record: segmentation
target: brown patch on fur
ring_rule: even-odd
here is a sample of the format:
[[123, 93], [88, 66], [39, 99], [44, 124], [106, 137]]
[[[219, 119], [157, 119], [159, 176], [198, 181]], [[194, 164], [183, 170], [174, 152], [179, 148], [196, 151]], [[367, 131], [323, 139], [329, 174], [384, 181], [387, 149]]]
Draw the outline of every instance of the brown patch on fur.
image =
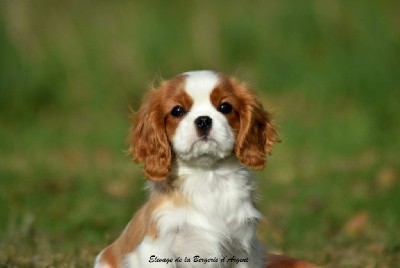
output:
[[274, 143], [279, 141], [277, 134], [271, 120], [271, 116], [263, 108], [261, 103], [253, 92], [243, 83], [231, 78], [221, 75], [221, 82], [214, 90], [211, 95], [211, 101], [216, 108], [223, 102], [227, 102], [231, 104], [234, 111], [226, 115], [228, 121], [236, 135], [235, 153], [242, 164], [252, 169], [261, 169], [265, 167], [266, 161], [266, 155], [271, 153], [272, 149]]
[[166, 131], [168, 139], [171, 140], [179, 123], [184, 116], [178, 118], [171, 115], [170, 112], [174, 107], [178, 105], [184, 107], [185, 111], [189, 111], [193, 103], [192, 99], [184, 90], [177, 92], [172, 97], [167, 100], [166, 101], [165, 107], [165, 111], [167, 114], [165, 123], [166, 127]]
[[230, 83], [223, 79], [222, 80], [212, 92], [211, 91], [210, 98], [211, 102], [217, 110], [220, 105], [225, 102], [231, 104], [233, 109], [231, 113], [227, 114], [224, 114], [234, 133], [236, 138], [239, 132], [240, 122], [240, 117], [239, 113], [240, 109], [240, 104], [236, 98], [234, 94], [233, 89]]
[[117, 239], [117, 240], [110, 245], [105, 249], [101, 255], [100, 262], [107, 264], [111, 267], [119, 267], [123, 260], [125, 255], [133, 250], [141, 242], [147, 231], [145, 223], [147, 219], [146, 207], [144, 206], [136, 212], [132, 219], [128, 224], [123, 232]]
[[173, 135], [176, 128], [181, 118], [175, 118], [170, 115], [170, 112], [174, 106], [181, 105], [186, 109], [190, 109], [192, 102], [191, 98], [183, 91], [184, 81], [184, 76], [180, 75], [171, 80], [163, 82], [159, 89], [153, 89], [146, 95], [138, 112], [133, 117], [133, 125], [131, 129], [130, 139], [131, 145], [129, 151], [135, 162], [144, 163], [144, 173], [146, 177], [154, 181], [160, 181], [165, 179], [170, 172], [173, 153], [171, 149], [169, 140]]
[[176, 187], [154, 187], [149, 199], [148, 202], [137, 211], [121, 235], [110, 245], [103, 251], [100, 258], [100, 262], [110, 265], [110, 267], [120, 267], [126, 255], [133, 252], [146, 236], [152, 239], [157, 239], [158, 235], [157, 227], [157, 223], [153, 217], [154, 213], [168, 203], [176, 207], [181, 207], [187, 205], [187, 201]]

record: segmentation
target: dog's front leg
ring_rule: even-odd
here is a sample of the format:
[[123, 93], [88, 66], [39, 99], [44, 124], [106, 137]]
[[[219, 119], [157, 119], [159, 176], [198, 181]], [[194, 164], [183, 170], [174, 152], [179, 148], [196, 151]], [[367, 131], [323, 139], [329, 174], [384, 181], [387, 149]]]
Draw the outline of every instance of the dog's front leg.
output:
[[171, 268], [176, 267], [174, 258], [170, 249], [171, 241], [168, 239], [152, 239], [148, 237], [145, 237], [138, 247], [135, 250], [135, 251], [128, 254], [127, 255], [124, 261], [124, 268], [146, 268], [148, 267], [155, 268], [161, 267], [166, 268]]

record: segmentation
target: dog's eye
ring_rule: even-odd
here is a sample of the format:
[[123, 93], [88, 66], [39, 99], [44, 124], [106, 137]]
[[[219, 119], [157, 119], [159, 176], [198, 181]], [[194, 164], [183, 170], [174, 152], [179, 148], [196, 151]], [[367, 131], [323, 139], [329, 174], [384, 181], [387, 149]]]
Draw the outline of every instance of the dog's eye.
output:
[[184, 108], [178, 105], [179, 106], [175, 106], [171, 111], [171, 115], [175, 117], [179, 117], [183, 116], [186, 112]]
[[232, 112], [232, 108], [231, 104], [230, 104], [226, 102], [225, 102], [221, 104], [220, 105], [218, 108], [219, 111], [224, 114], [228, 114], [228, 113]]

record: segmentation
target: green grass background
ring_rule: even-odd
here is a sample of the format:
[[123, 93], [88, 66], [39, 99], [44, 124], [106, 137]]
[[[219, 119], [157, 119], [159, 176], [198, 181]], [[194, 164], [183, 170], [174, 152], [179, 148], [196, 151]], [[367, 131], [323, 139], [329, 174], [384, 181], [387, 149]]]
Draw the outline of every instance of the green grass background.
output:
[[143, 186], [145, 180], [140, 170], [124, 153], [129, 125], [129, 107], [138, 108], [142, 94], [159, 77], [168, 78], [181, 72], [196, 69], [215, 69], [250, 81], [268, 109], [274, 112], [282, 142], [276, 146], [265, 170], [256, 174], [260, 194], [259, 208], [265, 217], [259, 228], [260, 239], [274, 252], [309, 259], [327, 267], [394, 267], [400, 263], [400, 108], [400, 1], [331, 1], [327, 0], [219, 1], [21, 1], [5, 0], [0, 2], [0, 267], [75, 267], [90, 267], [96, 253], [117, 236], [146, 196]]

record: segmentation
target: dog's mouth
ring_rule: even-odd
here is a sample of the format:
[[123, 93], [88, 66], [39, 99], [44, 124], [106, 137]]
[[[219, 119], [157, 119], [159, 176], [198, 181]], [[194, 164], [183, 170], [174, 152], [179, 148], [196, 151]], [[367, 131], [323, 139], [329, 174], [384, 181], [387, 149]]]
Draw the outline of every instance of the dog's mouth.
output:
[[188, 158], [195, 159], [204, 156], [211, 156], [218, 155], [221, 150], [220, 151], [220, 146], [218, 142], [214, 139], [209, 137], [210, 136], [201, 136], [191, 144], [191, 145], [186, 152], [180, 152], [179, 155], [184, 158]]
[[[186, 162], [191, 165], [198, 166], [209, 166], [219, 160], [227, 157], [232, 154], [232, 150], [231, 141], [228, 136], [225, 140], [224, 136], [218, 135], [209, 135], [199, 135], [193, 138], [193, 140], [184, 147], [178, 148], [174, 148], [174, 151], [177, 158]], [[182, 148], [184, 150], [179, 150]]]
[[199, 136], [198, 140], [193, 143], [194, 144], [198, 142], [207, 142], [212, 141], [216, 143], [218, 142], [214, 139], [212, 138], [211, 138], [207, 135], [201, 135], [203, 136]]
[[193, 143], [191, 147], [191, 150], [196, 149], [196, 147], [199, 148], [199, 147], [204, 148], [205, 151], [207, 151], [207, 148], [212, 148], [219, 147], [219, 143], [214, 139], [206, 136], [204, 137], [200, 137], [195, 141]]

